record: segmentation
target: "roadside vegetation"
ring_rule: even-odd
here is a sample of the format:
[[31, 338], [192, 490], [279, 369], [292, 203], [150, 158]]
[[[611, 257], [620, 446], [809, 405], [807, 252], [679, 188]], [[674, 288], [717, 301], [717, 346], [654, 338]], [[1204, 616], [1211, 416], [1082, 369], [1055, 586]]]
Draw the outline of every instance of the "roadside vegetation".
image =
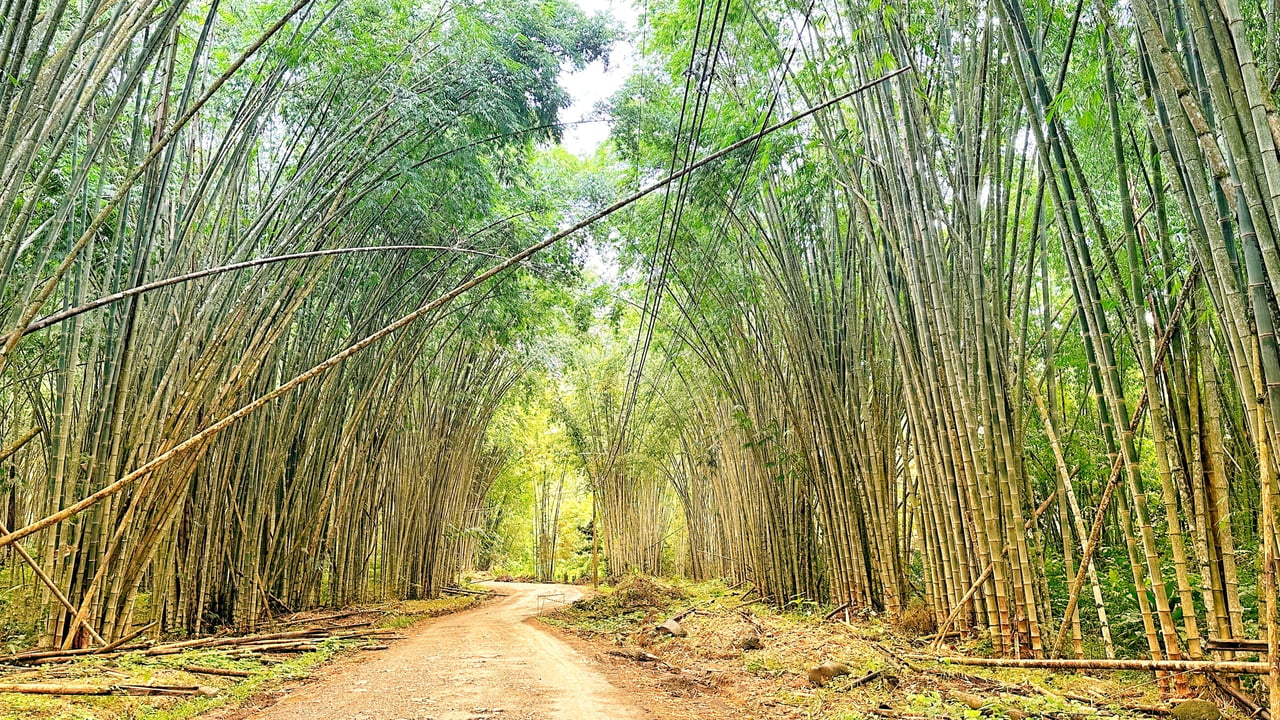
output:
[[[784, 610], [770, 607], [751, 588], [729, 588], [722, 582], [673, 581], [631, 576], [540, 620], [586, 639], [605, 663], [634, 665], [653, 675], [664, 692], [674, 696], [716, 696], [742, 709], [747, 717], [803, 718], [817, 720], [861, 720], [871, 718], [1029, 718], [1144, 718], [1169, 716], [1176, 705], [1166, 702], [1154, 673], [1132, 672], [1093, 674], [1039, 670], [956, 667], [929, 659], [931, 637], [913, 632], [895, 618], [860, 612], [849, 620], [828, 605], [799, 606]], [[950, 651], [981, 654], [992, 651], [988, 640], [949, 642]], [[1228, 717], [1248, 716], [1211, 692], [1225, 706]], [[677, 635], [659, 628], [672, 618], [679, 618]], [[841, 674], [826, 678], [818, 668], [841, 665]]]

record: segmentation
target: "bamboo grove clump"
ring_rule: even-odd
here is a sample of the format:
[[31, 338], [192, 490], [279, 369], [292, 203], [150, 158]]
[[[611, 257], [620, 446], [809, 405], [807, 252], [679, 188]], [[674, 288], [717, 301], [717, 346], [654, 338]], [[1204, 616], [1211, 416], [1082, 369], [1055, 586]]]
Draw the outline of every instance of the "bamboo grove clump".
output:
[[[591, 487], [593, 514], [593, 542], [598, 543], [596, 565], [603, 565], [606, 576], [617, 577], [636, 572], [660, 576], [665, 571], [664, 552], [671, 522], [668, 516], [670, 486], [645, 453], [654, 444], [648, 436], [657, 431], [651, 412], [640, 412], [636, 421], [621, 428], [624, 378], [621, 362], [626, 359], [605, 349], [587, 356], [592, 362], [581, 362], [571, 370], [569, 383], [575, 390], [570, 402], [562, 401], [559, 408], [560, 419], [565, 426], [579, 466], [584, 469]], [[601, 574], [598, 566], [592, 574]]]
[[[43, 643], [67, 647], [100, 644], [131, 634], [144, 620], [156, 632], [253, 627], [278, 612], [379, 598], [431, 597], [473, 558], [486, 493], [505, 458], [488, 437], [488, 424], [524, 367], [492, 313], [522, 313], [520, 298], [502, 283], [478, 289], [306, 385], [126, 485], [117, 483], [267, 393], [455, 287], [554, 224], [555, 204], [492, 170], [520, 173], [532, 139], [552, 137], [564, 92], [542, 80], [601, 53], [608, 29], [563, 5], [549, 13], [516, 3], [499, 19], [444, 5], [300, 2], [268, 11], [251, 3], [51, 3], [6, 1], [0, 35], [0, 135], [0, 275], [4, 432], [20, 442], [6, 458], [4, 534], [73, 507], [104, 487], [121, 489], [20, 543], [32, 568], [5, 554], [8, 569], [46, 577], [31, 593], [44, 609]], [[519, 52], [492, 39], [501, 22], [518, 22], [539, 38]], [[466, 189], [465, 194], [435, 192], [442, 184]], [[199, 277], [146, 286], [200, 270]]]
[[811, 104], [907, 68], [636, 217], [643, 226], [680, 223], [657, 276], [671, 299], [660, 313], [681, 381], [660, 391], [690, 407], [664, 470], [685, 510], [690, 568], [696, 574], [746, 578], [780, 604], [799, 597], [898, 613], [919, 602], [940, 630], [985, 631], [999, 654], [1025, 657], [1144, 654], [1154, 660], [1228, 659], [1227, 641], [1261, 633], [1275, 652], [1276, 338], [1279, 138], [1269, 82], [1275, 71], [1273, 20], [1232, 4], [1143, 1], [1129, 9], [1104, 4], [818, 2], [802, 16], [774, 13], [775, 25], [727, 23], [713, 64], [696, 60], [705, 40], [689, 35], [695, 52], [656, 52], [678, 88], [686, 76], [710, 89], [711, 100], [657, 92], [652, 74], [614, 107], [618, 138], [637, 163], [680, 158], [686, 123], [693, 138], [713, 127], [767, 123], [776, 106]]
[[[732, 568], [753, 579], [761, 593], [779, 602], [824, 596], [822, 568], [826, 569], [832, 599], [870, 604], [872, 596], [902, 599], [901, 549], [892, 531], [897, 512], [881, 503], [894, 502], [894, 450], [899, 433], [891, 412], [878, 415], [880, 398], [841, 395], [840, 380], [853, 369], [842, 364], [848, 358], [874, 352], [861, 334], [823, 326], [820, 313], [833, 307], [848, 308], [843, 297], [809, 293], [806, 260], [842, 257], [834, 245], [806, 255], [779, 241], [788, 230], [780, 205], [772, 202], [754, 224], [761, 234], [742, 244], [753, 253], [742, 258], [783, 285], [783, 293], [766, 307], [740, 308], [742, 321], [722, 336], [698, 333], [699, 357], [713, 358], [712, 375], [728, 400], [700, 399], [694, 428], [716, 428], [715, 436], [684, 436], [687, 494], [710, 494], [717, 509], [717, 542], [699, 551], [705, 557], [727, 556], [738, 563], [717, 558], [720, 568]], [[854, 445], [870, 449], [862, 469], [845, 466]], [[774, 329], [788, 327], [782, 318], [813, 321], [779, 337]], [[828, 555], [818, 556], [815, 520], [820, 518]], [[824, 478], [811, 496], [806, 478]], [[815, 273], [848, 271], [848, 267], [812, 268]], [[861, 422], [850, 422], [855, 410], [865, 413]], [[876, 567], [867, 561], [872, 555], [885, 561]], [[717, 300], [734, 304], [735, 298], [727, 293]], [[819, 240], [839, 244], [840, 238], [827, 236]], [[852, 298], [857, 289], [840, 288]]]
[[535, 576], [540, 582], [553, 582], [556, 578], [556, 558], [560, 535], [561, 509], [565, 494], [565, 481], [567, 473], [563, 468], [557, 479], [544, 469], [543, 473], [535, 488], [536, 517], [534, 522], [535, 544], [534, 560]]

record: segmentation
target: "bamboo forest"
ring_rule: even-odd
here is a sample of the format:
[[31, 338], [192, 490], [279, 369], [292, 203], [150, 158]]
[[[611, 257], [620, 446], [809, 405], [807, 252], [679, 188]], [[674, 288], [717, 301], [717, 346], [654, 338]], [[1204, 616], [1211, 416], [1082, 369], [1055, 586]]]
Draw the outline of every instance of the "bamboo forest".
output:
[[1213, 0], [0, 0], [0, 718], [719, 719], [1280, 718], [1280, 1]]

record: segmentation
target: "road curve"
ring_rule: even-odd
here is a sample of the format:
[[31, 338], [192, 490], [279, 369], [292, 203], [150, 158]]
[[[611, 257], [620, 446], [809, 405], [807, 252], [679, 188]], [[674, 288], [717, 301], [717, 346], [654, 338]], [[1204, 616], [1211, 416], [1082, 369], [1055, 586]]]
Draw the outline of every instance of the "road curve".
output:
[[649, 713], [595, 669], [593, 661], [527, 619], [537, 614], [540, 606], [577, 599], [582, 592], [574, 586], [514, 583], [487, 583], [491, 589], [508, 595], [475, 609], [440, 618], [411, 630], [408, 637], [370, 660], [348, 665], [301, 689], [251, 718], [265, 720], [632, 720], [649, 717]]

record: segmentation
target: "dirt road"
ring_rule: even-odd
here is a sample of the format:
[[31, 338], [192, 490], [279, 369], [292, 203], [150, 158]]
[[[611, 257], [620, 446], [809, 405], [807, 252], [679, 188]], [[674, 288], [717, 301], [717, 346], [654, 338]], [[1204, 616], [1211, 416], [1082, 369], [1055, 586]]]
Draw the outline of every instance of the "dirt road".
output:
[[651, 717], [626, 694], [608, 682], [588, 657], [526, 620], [538, 613], [540, 604], [574, 600], [582, 593], [572, 586], [490, 583], [492, 589], [509, 595], [481, 607], [436, 620], [410, 631], [410, 636], [373, 659], [348, 666], [300, 690], [252, 718], [264, 720], [632, 720]]

